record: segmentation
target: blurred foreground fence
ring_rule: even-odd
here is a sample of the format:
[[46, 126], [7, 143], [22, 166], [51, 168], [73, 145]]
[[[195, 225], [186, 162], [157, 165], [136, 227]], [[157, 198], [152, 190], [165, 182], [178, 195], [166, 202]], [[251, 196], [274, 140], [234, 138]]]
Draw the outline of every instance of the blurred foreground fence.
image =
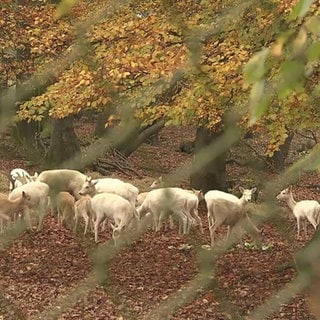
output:
[[[77, 26], [78, 33], [75, 44], [70, 52], [52, 64], [46, 65], [40, 75], [32, 76], [17, 88], [10, 88], [2, 92], [0, 99], [1, 115], [0, 127], [2, 132], [7, 130], [13, 120], [16, 101], [22, 101], [36, 88], [43, 87], [58, 74], [69, 67], [75, 61], [86, 54], [88, 47], [85, 38], [86, 31], [94, 25], [117, 14], [117, 10], [123, 6], [131, 3], [128, 1], [112, 1], [101, 10], [97, 11]], [[244, 319], [251, 320], [266, 319], [298, 293], [308, 290], [310, 296], [311, 306], [320, 320], [320, 312], [316, 310], [316, 302], [320, 302], [320, 230], [318, 229], [311, 241], [307, 243], [303, 249], [295, 255], [293, 262], [299, 274], [283, 288], [246, 317], [240, 317], [236, 310], [230, 308], [229, 312], [232, 319]], [[64, 296], [52, 301], [51, 306], [31, 319], [57, 319], [80, 299], [84, 298], [98, 285], [102, 285], [108, 282], [108, 268], [114, 256], [143, 233], [151, 223], [150, 218], [146, 217], [141, 220], [141, 229], [128, 232], [122, 236], [119, 246], [114, 247], [112, 243], [99, 244], [95, 250], [92, 270], [86, 279], [82, 280]], [[211, 249], [201, 247], [197, 248], [198, 263], [199, 273], [180, 290], [172, 294], [143, 317], [144, 320], [168, 319], [182, 306], [194, 300], [200, 292], [207, 290], [213, 290], [217, 299], [223, 301], [222, 305], [226, 305], [227, 297], [223, 296], [216, 284], [216, 260], [227, 251], [224, 241], [220, 241]], [[215, 158], [226, 152], [241, 138], [242, 132], [237, 123], [243, 112], [237, 108], [231, 109], [227, 113], [224, 131], [213, 143], [200, 150], [197, 154], [197, 163], [192, 166], [186, 165], [170, 173], [171, 180], [177, 182], [189, 177], [193, 173], [199, 171]], [[275, 208], [275, 196], [278, 191], [299, 179], [303, 173], [320, 170], [320, 149], [317, 145], [311, 152], [302, 159], [292, 165], [276, 178], [266, 182], [263, 187], [265, 198], [264, 202], [257, 206], [260, 219], [255, 222], [261, 225], [274, 216]], [[238, 15], [248, 9], [254, 1], [246, 1], [232, 7], [217, 19], [214, 24], [203, 28], [195, 29], [185, 40], [190, 52], [190, 63], [194, 68], [194, 76], [201, 75], [198, 68], [203, 44], [207, 39], [216, 35], [227, 25], [231, 25]], [[90, 145], [87, 150], [87, 155], [84, 160], [80, 154], [62, 165], [62, 167], [71, 167], [81, 170], [87, 165], [113, 145], [124, 140], [133, 133], [137, 125], [130, 110], [125, 127], [118, 128]], [[147, 87], [137, 89], [137, 97], [133, 102], [132, 97], [120, 96], [116, 108], [126, 114], [128, 105], [142, 106], [148, 101], [153, 101], [166, 90], [171, 79], [181, 80], [183, 77], [190, 76], [190, 68], [183, 65], [167, 78], [166, 76]], [[4, 234], [0, 235], [0, 250], [10, 246], [13, 240], [24, 232], [24, 223], [19, 223]], [[4, 310], [12, 310], [12, 319], [23, 317], [19, 315], [19, 311], [6, 299], [4, 287], [0, 294], [0, 307]], [[2, 315], [0, 310], [0, 319], [10, 319], [10, 316]], [[243, 109], [247, 109], [249, 102], [245, 102]], [[227, 244], [231, 247], [235, 238]], [[228, 116], [233, 120], [228, 122]]]

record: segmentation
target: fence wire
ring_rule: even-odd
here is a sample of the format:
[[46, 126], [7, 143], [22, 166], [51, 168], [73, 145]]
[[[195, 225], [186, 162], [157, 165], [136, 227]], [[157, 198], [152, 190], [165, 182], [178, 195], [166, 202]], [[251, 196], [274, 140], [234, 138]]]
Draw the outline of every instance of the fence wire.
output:
[[[300, 270], [299, 274], [284, 287], [245, 317], [236, 310], [231, 308], [227, 298], [218, 288], [216, 276], [216, 260], [227, 251], [234, 243], [235, 239], [226, 246], [224, 241], [220, 241], [210, 250], [200, 247], [196, 249], [199, 266], [198, 274], [182, 288], [177, 292], [173, 292], [165, 301], [161, 302], [152, 310], [142, 317], [143, 320], [156, 320], [169, 319], [177, 310], [193, 300], [201, 293], [207, 290], [213, 290], [218, 301], [229, 311], [232, 319], [262, 320], [266, 319], [279, 309], [280, 305], [287, 302], [298, 293], [303, 292], [319, 277], [319, 272], [315, 268], [320, 258], [320, 233], [318, 229], [312, 240], [303, 248], [294, 261]], [[113, 0], [100, 11], [91, 13], [86, 20], [77, 25], [77, 38], [71, 50], [53, 64], [43, 66], [41, 74], [32, 76], [16, 90], [9, 88], [0, 96], [1, 114], [0, 125], [1, 131], [5, 131], [12, 122], [14, 106], [16, 101], [23, 101], [26, 96], [36, 88], [44, 87], [58, 74], [69, 67], [73, 62], [87, 54], [87, 47], [86, 32], [96, 24], [117, 14], [117, 10], [131, 1]], [[52, 301], [51, 306], [29, 319], [57, 319], [70, 308], [80, 299], [87, 297], [96, 286], [106, 284], [110, 281], [108, 267], [115, 255], [145, 232], [151, 223], [150, 219], [144, 218], [141, 222], [141, 226], [138, 230], [127, 232], [121, 236], [119, 245], [115, 248], [112, 241], [98, 245], [93, 254], [92, 270], [86, 278], [79, 281], [77, 285], [65, 294]], [[305, 157], [286, 170], [281, 176], [267, 182], [263, 187], [266, 195], [264, 203], [257, 207], [262, 218], [258, 223], [262, 224], [273, 216], [275, 191], [280, 189], [298, 180], [302, 173], [318, 170], [320, 163], [320, 148], [316, 147]], [[215, 158], [229, 150], [242, 137], [242, 131], [232, 122], [226, 125], [224, 132], [215, 142], [199, 151], [197, 155], [198, 162], [192, 166], [188, 165], [182, 166], [167, 176], [169, 180], [177, 183], [200, 171]], [[239, 15], [251, 6], [254, 1], [246, 1], [237, 4], [226, 12], [212, 25], [194, 30], [187, 40], [186, 45], [191, 49], [190, 65], [198, 66], [201, 54], [205, 40], [218, 34], [228, 25], [232, 25]], [[82, 170], [96, 158], [101, 155], [114, 144], [119, 143], [132, 134], [137, 124], [133, 117], [127, 117], [132, 120], [119, 130], [112, 132], [90, 145], [87, 151], [88, 155], [84, 161], [79, 153], [61, 166], [65, 167], [71, 167]], [[149, 101], [152, 101], [163, 93], [169, 80], [175, 77], [181, 78], [190, 75], [190, 69], [186, 70], [184, 65], [173, 74], [146, 88], [139, 89], [139, 97], [148, 96]], [[10, 231], [0, 235], [0, 251], [9, 246], [13, 240], [20, 236], [25, 229], [24, 223], [17, 223]], [[145, 99], [138, 98], [133, 102], [131, 98], [121, 97], [116, 109], [126, 109], [128, 104], [133, 104], [138, 107], [145, 103]], [[16, 319], [24, 319], [14, 309]], [[11, 319], [2, 315], [0, 310], [0, 318]], [[4, 298], [1, 293], [0, 298], [1, 304]], [[229, 113], [238, 114], [235, 109]]]

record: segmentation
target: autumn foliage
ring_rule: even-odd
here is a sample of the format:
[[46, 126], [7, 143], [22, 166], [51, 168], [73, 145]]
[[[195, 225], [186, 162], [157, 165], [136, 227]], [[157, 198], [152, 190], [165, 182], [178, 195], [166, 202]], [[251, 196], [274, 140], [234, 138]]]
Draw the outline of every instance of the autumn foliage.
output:
[[[134, 115], [144, 125], [149, 125], [162, 118], [167, 124], [204, 126], [215, 132], [223, 127], [223, 116], [227, 110], [242, 114], [241, 125], [247, 130], [265, 131], [269, 136], [269, 146], [267, 152], [270, 156], [283, 143], [289, 132], [299, 128], [314, 129], [319, 122], [316, 102], [319, 93], [317, 61], [320, 55], [318, 19], [319, 7], [315, 4], [307, 11], [306, 4], [294, 7], [297, 1], [267, 1], [245, 2], [240, 5], [235, 1], [205, 1], [198, 3], [191, 1], [145, 1], [135, 4], [98, 1], [64, 1], [59, 5], [36, 1], [28, 1], [20, 5], [8, 2], [1, 9], [0, 24], [3, 28], [1, 32], [1, 69], [3, 86], [17, 84], [32, 74], [42, 74], [44, 65], [51, 63], [52, 69], [76, 47], [81, 53], [77, 59], [70, 59], [70, 63], [62, 70], [57, 70], [54, 81], [46, 88], [26, 101], [20, 102], [17, 120], [40, 121], [49, 117], [62, 118], [89, 110], [101, 111], [113, 107], [111, 117], [105, 121], [107, 126], [115, 119], [121, 119], [122, 109], [115, 107], [124, 96]], [[154, 86], [161, 79], [168, 83], [178, 70], [184, 72], [183, 80], [178, 83], [172, 97], [155, 102], [155, 95], [160, 94], [166, 88]]]

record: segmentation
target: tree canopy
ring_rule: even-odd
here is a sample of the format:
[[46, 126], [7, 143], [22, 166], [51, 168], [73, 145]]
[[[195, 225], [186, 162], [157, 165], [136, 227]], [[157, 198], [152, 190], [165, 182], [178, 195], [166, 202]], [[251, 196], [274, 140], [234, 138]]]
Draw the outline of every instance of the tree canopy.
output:
[[[226, 112], [239, 112], [242, 117], [239, 123], [248, 130], [263, 130], [269, 134], [268, 154], [272, 155], [285, 140], [290, 130], [316, 128], [319, 122], [318, 104], [319, 90], [318, 80], [320, 51], [319, 6], [312, 1], [266, 0], [244, 2], [235, 0], [215, 1], [141, 1], [135, 4], [128, 1], [62, 1], [59, 5], [30, 0], [16, 5], [8, 0], [1, 10], [1, 68], [3, 87], [21, 83], [31, 75], [43, 76], [46, 65], [52, 71], [52, 80], [43, 88], [33, 93], [31, 97], [19, 103], [16, 120], [40, 121], [49, 117], [57, 119], [78, 114], [86, 110], [113, 110], [105, 120], [106, 126], [122, 120], [129, 107], [134, 116], [145, 127], [161, 119], [165, 124], [202, 126], [214, 132], [223, 129], [223, 117]], [[165, 92], [178, 71], [182, 74], [168, 96], [157, 97]], [[116, 108], [124, 98], [126, 102], [126, 108]]]

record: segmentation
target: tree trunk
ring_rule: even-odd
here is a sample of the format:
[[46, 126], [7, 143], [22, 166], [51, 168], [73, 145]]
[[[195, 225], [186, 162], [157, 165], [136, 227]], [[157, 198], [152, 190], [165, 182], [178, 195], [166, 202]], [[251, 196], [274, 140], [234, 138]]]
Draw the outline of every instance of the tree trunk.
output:
[[274, 152], [273, 156], [270, 158], [268, 158], [268, 162], [270, 165], [271, 169], [276, 171], [277, 172], [284, 170], [285, 166], [285, 162], [289, 152], [292, 140], [294, 136], [294, 133], [290, 132], [288, 136], [284, 142], [280, 147], [278, 151]]
[[17, 142], [25, 148], [27, 149], [30, 148], [34, 148], [33, 143], [34, 145], [35, 138], [36, 136], [39, 132], [39, 127], [38, 123], [34, 122], [21, 121], [16, 123], [16, 124], [13, 128], [13, 135]]
[[42, 162], [46, 152], [47, 148], [44, 143], [40, 133], [41, 131], [41, 124], [37, 122], [32, 122], [28, 123], [27, 121], [21, 121], [16, 123], [16, 125], [12, 127], [12, 135], [15, 140], [19, 145], [23, 154], [25, 155], [28, 160], [35, 164]]
[[73, 117], [68, 117], [63, 119], [53, 119], [52, 124], [51, 143], [49, 149], [46, 161], [47, 167], [51, 168], [58, 167], [64, 162], [71, 159], [80, 151], [80, 147], [79, 142], [74, 130], [73, 121]]
[[[204, 192], [206, 192], [213, 189], [226, 190], [226, 166], [225, 162], [226, 158], [226, 153], [222, 153], [217, 157], [207, 162], [206, 165], [192, 172], [190, 179], [190, 183], [193, 188], [200, 189]], [[196, 133], [195, 152], [194, 163], [193, 167], [197, 163], [198, 159], [198, 152], [204, 147], [209, 145], [222, 134], [220, 133], [212, 133], [207, 129], [203, 127], [199, 127]]]
[[132, 133], [126, 140], [121, 142], [120, 144], [116, 144], [114, 147], [121, 152], [124, 156], [128, 156], [134, 152], [140, 145], [155, 135], [156, 135], [161, 131], [165, 124], [164, 120], [159, 120], [161, 121], [156, 122], [150, 126], [146, 128], [144, 128], [141, 132], [141, 128], [137, 126], [137, 128], [136, 132], [132, 132]]

